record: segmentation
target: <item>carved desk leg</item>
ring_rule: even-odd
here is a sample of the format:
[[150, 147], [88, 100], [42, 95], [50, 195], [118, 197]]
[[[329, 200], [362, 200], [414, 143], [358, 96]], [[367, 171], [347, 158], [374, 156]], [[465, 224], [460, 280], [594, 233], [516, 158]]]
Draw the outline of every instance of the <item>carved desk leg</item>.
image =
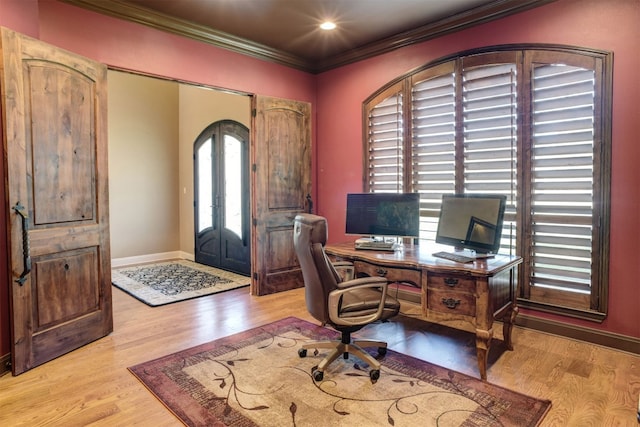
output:
[[476, 341], [477, 361], [481, 379], [486, 381], [487, 375], [487, 368], [488, 354], [493, 334], [493, 307], [492, 307], [488, 281], [487, 279], [482, 280], [478, 279], [476, 283]]
[[487, 375], [487, 368], [488, 354], [493, 334], [493, 330], [486, 330], [476, 329], [476, 341], [477, 361], [481, 379], [486, 381]]
[[505, 314], [503, 321], [503, 330], [504, 342], [508, 350], [513, 350], [512, 335], [512, 331], [515, 320], [518, 313], [518, 306], [512, 306]]

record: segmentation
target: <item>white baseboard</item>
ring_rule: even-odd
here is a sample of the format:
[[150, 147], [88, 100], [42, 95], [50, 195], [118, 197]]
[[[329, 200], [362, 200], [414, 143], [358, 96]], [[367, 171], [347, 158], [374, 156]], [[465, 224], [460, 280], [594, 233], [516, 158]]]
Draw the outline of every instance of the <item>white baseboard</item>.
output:
[[194, 261], [194, 255], [183, 251], [172, 251], [174, 252], [169, 252], [150, 254], [138, 256], [119, 258], [113, 258], [111, 261], [112, 268], [116, 268], [121, 267], [139, 264], [168, 261], [169, 260], [182, 259]]

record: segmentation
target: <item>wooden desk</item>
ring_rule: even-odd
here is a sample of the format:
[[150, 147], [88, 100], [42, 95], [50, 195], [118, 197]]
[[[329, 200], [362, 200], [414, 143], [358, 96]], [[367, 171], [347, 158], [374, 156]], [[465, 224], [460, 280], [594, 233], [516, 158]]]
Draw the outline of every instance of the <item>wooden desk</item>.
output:
[[517, 266], [522, 262], [522, 258], [500, 255], [472, 263], [463, 264], [431, 256], [435, 249], [423, 246], [404, 245], [400, 251], [386, 252], [354, 249], [354, 242], [338, 244], [327, 245], [326, 252], [335, 259], [354, 262], [356, 277], [369, 276], [377, 276], [386, 277], [389, 281], [409, 283], [420, 289], [420, 302], [423, 315], [430, 321], [461, 320], [470, 322], [475, 328], [478, 366], [481, 378], [486, 381], [487, 357], [493, 334], [492, 328], [494, 319], [503, 321], [504, 342], [509, 350], [513, 349], [511, 335], [514, 321], [518, 311], [516, 303], [517, 291]]

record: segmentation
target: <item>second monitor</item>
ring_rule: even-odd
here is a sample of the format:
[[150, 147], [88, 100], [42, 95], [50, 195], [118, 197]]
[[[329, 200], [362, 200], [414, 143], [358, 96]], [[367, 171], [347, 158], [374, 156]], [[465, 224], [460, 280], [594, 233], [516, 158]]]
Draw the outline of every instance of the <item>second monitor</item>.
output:
[[436, 243], [450, 245], [460, 249], [466, 249], [475, 251], [478, 257], [487, 254], [497, 253], [500, 247], [503, 221], [506, 202], [506, 196], [502, 195], [474, 194], [451, 194], [443, 196], [436, 237]]
[[[360, 244], [355, 246], [361, 249], [387, 249], [382, 247], [386, 237], [419, 237], [420, 217], [419, 213], [420, 203], [420, 195], [416, 193], [353, 193], [347, 195], [346, 226], [345, 233], [355, 235], [366, 236], [366, 239], [357, 239]], [[366, 247], [366, 242], [372, 242], [371, 247]], [[393, 248], [390, 243], [389, 249]]]

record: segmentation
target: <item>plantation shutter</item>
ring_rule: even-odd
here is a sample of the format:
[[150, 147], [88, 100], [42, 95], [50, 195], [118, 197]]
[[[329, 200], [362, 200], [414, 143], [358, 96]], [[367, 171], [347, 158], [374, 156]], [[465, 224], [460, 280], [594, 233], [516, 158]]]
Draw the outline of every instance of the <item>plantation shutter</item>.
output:
[[402, 86], [390, 88], [391, 89], [372, 101], [369, 108], [365, 110], [366, 118], [367, 140], [365, 158], [365, 167], [368, 179], [365, 186], [369, 192], [404, 192], [404, 158], [403, 99]]
[[532, 226], [529, 251], [531, 255], [529, 279], [532, 300], [546, 301], [561, 291], [573, 291], [575, 296], [562, 298], [565, 305], [583, 307], [588, 303], [592, 280], [592, 252], [594, 233], [594, 192], [595, 96], [596, 90], [594, 69], [562, 63], [539, 63], [534, 60], [531, 64], [531, 158], [530, 222]]
[[[516, 246], [515, 208], [517, 168], [516, 159], [518, 138], [517, 115], [517, 77], [514, 53], [500, 55], [513, 62], [487, 65], [474, 65], [483, 58], [474, 57], [464, 62], [462, 75], [463, 97], [462, 107], [463, 145], [463, 168], [464, 172], [462, 185], [465, 193], [483, 193], [507, 195], [507, 206], [503, 228], [502, 246], [500, 252], [515, 254]], [[499, 59], [494, 56], [493, 60]]]
[[418, 192], [421, 197], [421, 218], [420, 241], [431, 244], [435, 239], [442, 195], [458, 192], [504, 194], [507, 199], [500, 252], [523, 257], [518, 276], [521, 306], [592, 320], [602, 320], [607, 310], [611, 131], [610, 126], [612, 53], [556, 45], [514, 48], [498, 47], [449, 58], [409, 73], [381, 90], [364, 103], [365, 149], [365, 191]]
[[[412, 174], [414, 191], [421, 193], [421, 213], [423, 238], [434, 241], [442, 195], [456, 192], [505, 194], [508, 198], [508, 213], [503, 232], [507, 252], [515, 253], [515, 205], [517, 124], [516, 67], [514, 54], [504, 54], [512, 63], [492, 65], [474, 65], [478, 58], [468, 61], [470, 67], [462, 69], [461, 85], [456, 82], [455, 62], [448, 63], [414, 76], [411, 90], [412, 112]], [[456, 122], [457, 107], [462, 113]]]
[[434, 242], [439, 215], [442, 195], [455, 193], [456, 125], [455, 121], [456, 99], [454, 61], [417, 75], [412, 79], [411, 94], [412, 126], [412, 181], [413, 191], [421, 193], [421, 238]]

